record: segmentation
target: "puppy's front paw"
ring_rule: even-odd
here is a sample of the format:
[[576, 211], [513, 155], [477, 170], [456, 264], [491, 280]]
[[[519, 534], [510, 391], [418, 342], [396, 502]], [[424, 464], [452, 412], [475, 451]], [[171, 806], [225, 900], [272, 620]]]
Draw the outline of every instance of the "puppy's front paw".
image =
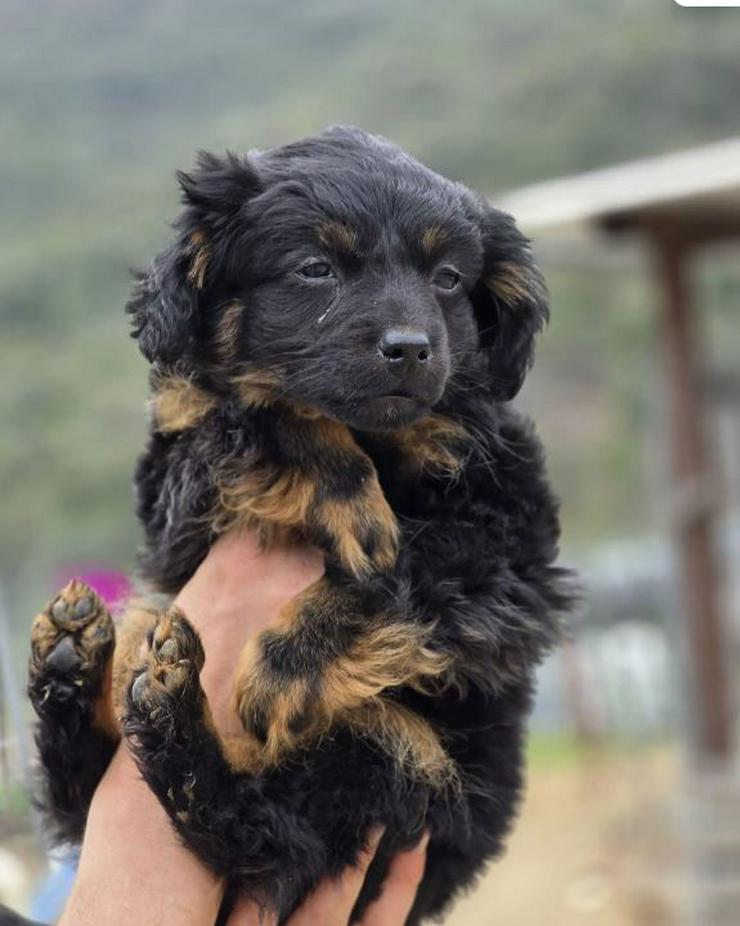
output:
[[163, 721], [170, 722], [175, 714], [188, 715], [195, 711], [203, 698], [199, 680], [199, 674], [204, 662], [204, 651], [198, 635], [184, 616], [175, 609], [162, 615], [152, 633], [149, 652], [142, 670], [133, 677], [128, 694], [129, 713], [125, 725], [127, 732], [139, 732], [140, 724], [156, 724]]
[[70, 582], [48, 606], [34, 620], [31, 633], [31, 657], [29, 667], [29, 695], [36, 712], [42, 715], [59, 710], [65, 710], [71, 701], [90, 701], [101, 694], [104, 676], [112, 654], [115, 634], [112, 619], [104, 604], [95, 591], [79, 579]]
[[365, 479], [360, 491], [347, 498], [330, 498], [315, 507], [314, 520], [319, 533], [327, 536], [335, 553], [342, 564], [350, 573], [360, 578], [365, 577], [375, 571], [386, 571], [391, 569], [395, 563], [398, 552], [398, 526], [394, 515], [374, 474]]

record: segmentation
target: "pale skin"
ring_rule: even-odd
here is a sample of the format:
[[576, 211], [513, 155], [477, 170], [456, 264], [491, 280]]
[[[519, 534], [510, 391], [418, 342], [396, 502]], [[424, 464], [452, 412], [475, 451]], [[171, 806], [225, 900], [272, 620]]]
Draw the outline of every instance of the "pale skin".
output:
[[[105, 922], [146, 926], [213, 926], [225, 886], [178, 841], [163, 809], [143, 781], [124, 742], [120, 747], [96, 791], [91, 805], [76, 881], [58, 926], [97, 926]], [[240, 649], [248, 639], [274, 622], [283, 606], [323, 574], [322, 554], [311, 548], [282, 544], [263, 551], [250, 533], [231, 533], [220, 539], [175, 601], [199, 631], [207, 656], [201, 677], [218, 729], [225, 734], [239, 734], [241, 727], [231, 705], [232, 678]], [[339, 878], [322, 882], [290, 919], [287, 926], [346, 926], [382, 832], [368, 833], [368, 844], [357, 865], [346, 870]], [[425, 868], [426, 836], [414, 849], [396, 855], [379, 899], [369, 907], [359, 926], [403, 926]], [[244, 900], [231, 915], [227, 926], [276, 926], [276, 920], [263, 917], [254, 903]]]

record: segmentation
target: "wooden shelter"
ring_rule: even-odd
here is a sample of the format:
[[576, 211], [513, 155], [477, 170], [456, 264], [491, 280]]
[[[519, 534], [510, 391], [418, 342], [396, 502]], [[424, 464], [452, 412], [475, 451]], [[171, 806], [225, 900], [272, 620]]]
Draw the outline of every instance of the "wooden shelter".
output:
[[657, 311], [669, 405], [673, 494], [676, 503], [672, 518], [685, 611], [688, 663], [691, 672], [692, 738], [698, 760], [724, 761], [732, 755], [734, 730], [727, 630], [723, 614], [722, 567], [716, 536], [716, 523], [721, 504], [718, 480], [707, 433], [702, 352], [690, 287], [692, 255], [705, 244], [740, 236], [740, 137], [686, 151], [636, 161], [571, 177], [537, 184], [497, 198], [496, 205], [514, 214], [524, 230], [536, 237], [543, 232], [590, 229], [636, 236], [649, 248], [661, 296]]

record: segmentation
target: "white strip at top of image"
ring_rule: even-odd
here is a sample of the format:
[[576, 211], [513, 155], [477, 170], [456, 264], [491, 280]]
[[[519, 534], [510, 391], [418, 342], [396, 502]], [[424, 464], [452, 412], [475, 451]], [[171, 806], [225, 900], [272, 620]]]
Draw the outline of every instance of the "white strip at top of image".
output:
[[716, 8], [723, 7], [740, 7], [740, 0], [675, 0], [676, 3], [684, 7], [712, 7]]

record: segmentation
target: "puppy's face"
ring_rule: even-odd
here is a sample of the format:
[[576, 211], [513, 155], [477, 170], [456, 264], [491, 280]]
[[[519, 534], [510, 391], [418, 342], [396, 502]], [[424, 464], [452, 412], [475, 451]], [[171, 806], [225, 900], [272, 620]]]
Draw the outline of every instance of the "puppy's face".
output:
[[[274, 395], [303, 404], [360, 429], [395, 428], [423, 417], [453, 388], [497, 390], [505, 397], [517, 389], [529, 360], [532, 337], [546, 314], [544, 294], [526, 244], [509, 217], [490, 209], [463, 188], [432, 173], [392, 144], [353, 130], [336, 130], [322, 136], [240, 160], [203, 157], [198, 174], [181, 176], [187, 207], [178, 223], [182, 233], [176, 245], [156, 260], [130, 305], [143, 351], [152, 359], [169, 361], [187, 358], [192, 365], [268, 383]], [[491, 369], [493, 347], [498, 347], [497, 369]]]
[[310, 175], [271, 188], [251, 205], [247, 219], [250, 243], [235, 294], [245, 308], [237, 346], [238, 360], [269, 371], [285, 394], [362, 430], [402, 426], [428, 413], [442, 397], [456, 362], [476, 351], [479, 331], [468, 295], [481, 271], [482, 249], [475, 225], [447, 208], [443, 192], [430, 183], [423, 188], [405, 189], [397, 172], [361, 172], [351, 169], [335, 170], [330, 178]]

